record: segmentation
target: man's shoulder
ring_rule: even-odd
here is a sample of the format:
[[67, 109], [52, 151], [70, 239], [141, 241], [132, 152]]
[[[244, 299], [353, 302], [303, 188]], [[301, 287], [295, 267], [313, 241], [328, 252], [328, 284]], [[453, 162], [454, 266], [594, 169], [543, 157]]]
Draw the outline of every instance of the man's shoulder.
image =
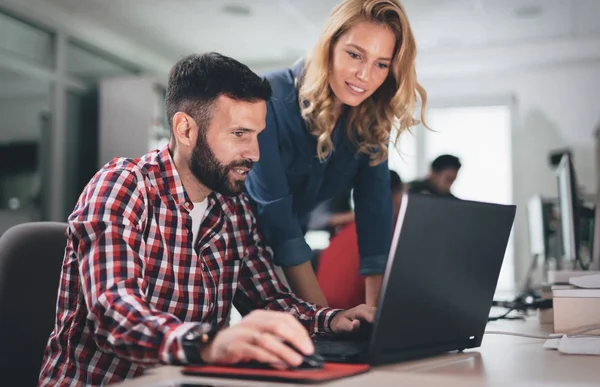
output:
[[100, 170], [95, 174], [94, 178], [99, 179], [110, 177], [118, 179], [119, 178], [124, 179], [128, 176], [135, 177], [137, 180], [144, 179], [149, 176], [155, 176], [158, 167], [157, 156], [157, 152], [151, 152], [143, 156], [136, 158], [120, 157], [116, 157], [104, 164]]
[[126, 171], [144, 174], [156, 167], [158, 162], [158, 151], [153, 151], [143, 156], [135, 158], [125, 157], [116, 157], [107, 162], [102, 168], [101, 171], [114, 172], [126, 172]]
[[108, 210], [105, 204], [109, 203], [114, 207], [138, 209], [151, 181], [160, 173], [156, 173], [157, 165], [151, 153], [139, 158], [130, 158], [122, 157], [114, 158], [101, 167], [85, 186], [78, 200], [77, 207], [71, 215], [75, 215], [84, 208], [100, 210], [101, 209]]
[[295, 82], [295, 78], [293, 72], [291, 68], [282, 68], [270, 71], [263, 74], [263, 76], [269, 81], [274, 95], [280, 95], [280, 91], [290, 91], [294, 86]]

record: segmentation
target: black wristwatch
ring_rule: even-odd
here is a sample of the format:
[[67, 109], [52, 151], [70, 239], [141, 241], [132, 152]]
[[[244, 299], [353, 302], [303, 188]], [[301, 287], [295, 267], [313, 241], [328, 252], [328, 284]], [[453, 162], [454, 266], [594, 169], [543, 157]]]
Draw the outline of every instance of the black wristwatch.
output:
[[189, 364], [199, 364], [203, 363], [201, 356], [201, 350], [210, 344], [218, 332], [218, 328], [208, 323], [202, 323], [193, 327], [182, 336], [182, 344], [185, 355]]

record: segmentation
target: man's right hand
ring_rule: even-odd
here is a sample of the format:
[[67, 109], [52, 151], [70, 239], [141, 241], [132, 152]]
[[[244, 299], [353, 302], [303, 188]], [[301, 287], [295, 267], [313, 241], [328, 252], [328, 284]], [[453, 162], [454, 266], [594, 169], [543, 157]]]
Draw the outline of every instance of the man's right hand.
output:
[[201, 351], [202, 360], [210, 364], [234, 364], [239, 362], [256, 361], [269, 364], [278, 369], [285, 369], [291, 366], [299, 366], [303, 360], [302, 356], [283, 343], [287, 342], [304, 354], [311, 355], [314, 351], [314, 347], [307, 331], [294, 316], [288, 313], [262, 310], [256, 310], [244, 317], [238, 324], [220, 331], [215, 337], [211, 344]]

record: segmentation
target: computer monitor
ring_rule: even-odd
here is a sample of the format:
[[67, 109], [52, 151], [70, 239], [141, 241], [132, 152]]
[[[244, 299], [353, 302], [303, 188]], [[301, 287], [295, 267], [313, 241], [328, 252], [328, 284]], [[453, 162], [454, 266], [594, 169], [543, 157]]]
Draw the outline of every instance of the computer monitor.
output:
[[589, 269], [594, 270], [600, 271], [600, 189], [596, 194], [596, 198], [594, 208], [594, 217], [593, 221], [592, 232], [591, 253]]
[[530, 253], [532, 257], [539, 257], [545, 260], [547, 252], [545, 230], [544, 213], [543, 202], [541, 196], [535, 194], [529, 201], [527, 207], [527, 211], [529, 238], [529, 243]]
[[556, 267], [562, 259], [562, 247], [560, 241], [560, 228], [558, 204], [558, 199], [552, 198], [546, 198], [536, 194], [529, 199], [527, 206], [528, 231], [530, 256], [530, 265], [523, 286], [523, 291], [528, 292], [533, 291], [543, 284], [548, 282], [548, 270], [552, 267]]
[[34, 173], [38, 169], [39, 149], [39, 145], [37, 141], [21, 141], [19, 142], [10, 142], [6, 144], [0, 144], [0, 178], [17, 175]]
[[562, 250], [562, 259], [557, 260], [558, 269], [581, 269], [578, 255], [580, 238], [579, 231], [579, 200], [577, 190], [577, 184], [574, 170], [570, 154], [567, 153], [562, 156], [561, 160], [556, 169], [557, 176], [559, 209], [560, 227], [560, 235]]

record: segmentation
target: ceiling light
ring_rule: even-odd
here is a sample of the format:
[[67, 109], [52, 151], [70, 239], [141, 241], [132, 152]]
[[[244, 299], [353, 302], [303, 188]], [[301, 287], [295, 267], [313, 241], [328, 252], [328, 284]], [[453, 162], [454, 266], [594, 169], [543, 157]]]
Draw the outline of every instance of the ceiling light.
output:
[[536, 5], [523, 5], [525, 6], [518, 7], [513, 10], [513, 14], [516, 18], [523, 19], [531, 19], [539, 17], [543, 11], [541, 7]]
[[251, 11], [250, 7], [244, 5], [234, 4], [228, 4], [226, 5], [225, 5], [221, 8], [222, 12], [223, 12], [230, 15], [239, 16], [249, 16], [251, 15]]

